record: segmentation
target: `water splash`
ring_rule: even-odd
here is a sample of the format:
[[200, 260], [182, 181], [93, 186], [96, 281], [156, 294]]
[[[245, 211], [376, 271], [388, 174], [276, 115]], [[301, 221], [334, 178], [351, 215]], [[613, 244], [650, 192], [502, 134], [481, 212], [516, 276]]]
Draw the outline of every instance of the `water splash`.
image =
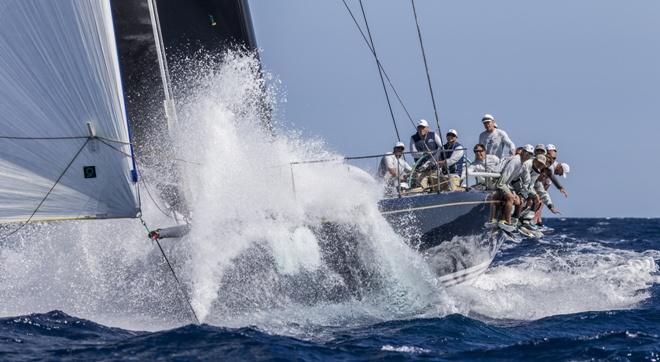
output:
[[[290, 166], [291, 161], [341, 157], [326, 150], [320, 141], [307, 142], [288, 135], [274, 136], [268, 129], [260, 126], [264, 103], [244, 100], [262, 99], [265, 86], [260, 80], [256, 58], [230, 52], [224, 55], [225, 62], [219, 68], [205, 62], [195, 69], [205, 69], [204, 77], [188, 77], [190, 90], [182, 103], [180, 118], [185, 122], [180, 133], [179, 146], [184, 157], [195, 157], [200, 167], [188, 168], [187, 174], [195, 218], [195, 227], [186, 241], [189, 246], [193, 303], [202, 317], [217, 323], [225, 323], [240, 314], [241, 323], [247, 322], [246, 315], [292, 309], [305, 305], [372, 298], [385, 294], [398, 297], [400, 308], [408, 313], [420, 296], [425, 300], [441, 292], [434, 287], [434, 278], [419, 256], [385, 223], [376, 206], [381, 190], [367, 174], [339, 163], [328, 163], [309, 166]], [[328, 243], [341, 243], [354, 250], [350, 260], [327, 253]], [[330, 225], [339, 225], [348, 232], [327, 231]], [[266, 98], [272, 100], [274, 92], [267, 89]]]
[[[301, 331], [320, 325], [341, 325], [429, 314], [441, 315], [455, 310], [442, 301], [443, 293], [423, 259], [396, 234], [375, 207], [381, 191], [370, 176], [338, 162], [290, 168], [290, 161], [342, 157], [331, 153], [319, 139], [305, 140], [286, 130], [271, 131], [262, 125], [264, 112], [274, 110], [276, 92], [265, 84], [256, 57], [240, 52], [227, 52], [220, 63], [207, 56], [186, 60], [192, 72], [176, 75], [181, 81], [177, 87], [180, 126], [176, 131], [176, 154], [184, 161], [183, 172], [194, 221], [192, 232], [180, 241], [162, 241], [181, 279], [185, 282], [197, 313], [207, 323], [235, 326], [258, 325], [276, 332], [294, 327]], [[0, 278], [1, 315], [13, 315], [58, 309], [74, 315], [121, 327], [154, 329], [189, 322], [185, 305], [153, 246], [145, 238], [145, 232], [136, 221], [97, 221], [34, 225], [18, 235], [13, 245], [0, 251], [2, 274]], [[144, 214], [151, 225], [166, 226], [172, 223], [145, 201]]]
[[660, 253], [656, 250], [649, 250], [641, 252], [618, 249], [599, 243], [573, 239], [561, 235], [550, 238], [538, 245], [534, 255], [521, 256], [493, 267], [471, 285], [464, 285], [453, 288], [450, 294], [472, 313], [496, 319], [534, 320], [552, 315], [631, 308], [648, 299], [651, 295], [649, 288], [655, 283], [660, 282], [659, 269]]
[[[339, 162], [291, 167], [289, 161], [341, 157], [327, 149], [321, 139], [301, 139], [296, 132], [276, 127], [275, 133], [261, 126], [264, 114], [276, 110], [278, 91], [267, 87], [255, 58], [247, 53], [228, 52], [220, 64], [207, 57], [190, 61], [195, 72], [178, 75], [186, 81], [178, 85], [181, 127], [176, 130], [175, 151], [185, 161], [183, 169], [194, 220], [194, 230], [182, 240], [162, 241], [190, 295], [196, 310], [206, 323], [234, 327], [253, 325], [273, 333], [317, 337], [332, 327], [349, 327], [389, 320], [444, 316], [450, 313], [475, 314], [498, 319], [534, 319], [554, 314], [630, 307], [648, 298], [648, 286], [657, 282], [657, 253], [625, 251], [596, 244], [556, 240], [560, 248], [546, 248], [543, 254], [526, 255], [496, 265], [474, 283], [443, 290], [437, 283], [424, 259], [395, 234], [375, 207], [381, 192], [370, 177]], [[34, 224], [0, 246], [0, 315], [11, 316], [60, 309], [68, 313], [109, 325], [133, 329], [162, 329], [190, 322], [189, 315], [165, 266], [137, 220]], [[143, 203], [145, 217], [152, 226], [169, 226], [172, 220], [160, 214], [150, 202]]]

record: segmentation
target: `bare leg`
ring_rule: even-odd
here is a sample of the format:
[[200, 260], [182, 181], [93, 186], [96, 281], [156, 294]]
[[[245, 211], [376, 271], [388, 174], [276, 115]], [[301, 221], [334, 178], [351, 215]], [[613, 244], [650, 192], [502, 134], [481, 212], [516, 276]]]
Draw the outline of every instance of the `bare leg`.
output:
[[511, 224], [511, 217], [514, 205], [515, 195], [509, 193], [505, 195], [505, 200], [503, 210], [504, 215], [501, 215], [501, 219], [504, 219], [507, 223]]

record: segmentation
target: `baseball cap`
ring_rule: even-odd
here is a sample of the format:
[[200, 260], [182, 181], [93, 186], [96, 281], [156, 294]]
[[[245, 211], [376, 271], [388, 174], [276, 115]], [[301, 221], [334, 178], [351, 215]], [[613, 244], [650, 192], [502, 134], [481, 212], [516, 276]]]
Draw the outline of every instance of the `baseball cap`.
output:
[[424, 126], [422, 127], [427, 127], [429, 126], [428, 122], [424, 119], [420, 119], [417, 124], [417, 127]]
[[484, 116], [482, 118], [482, 122], [484, 122], [495, 121], [494, 117], [490, 114], [484, 114]]
[[447, 134], [452, 134], [456, 136], [457, 138], [458, 136], [458, 132], [454, 129], [449, 129], [447, 132]]
[[396, 148], [401, 147], [405, 149], [405, 145], [404, 143], [399, 141], [400, 142], [396, 142], [394, 146], [394, 148]]
[[549, 151], [554, 150], [556, 151], [557, 149], [555, 145], [553, 144], [549, 144], [546, 146], [546, 150]]
[[531, 144], [527, 144], [523, 146], [523, 150], [529, 153], [534, 153], [534, 148]]
[[566, 163], [561, 163], [560, 165], [562, 166], [563, 172], [563, 177], [566, 178], [568, 173], [570, 172], [570, 166]]
[[540, 154], [536, 156], [535, 159], [540, 162], [544, 164], [546, 163], [546, 157], [544, 155]]
[[546, 150], [546, 148], [544, 144], [538, 144], [536, 145], [534, 150], [536, 151], [537, 150], [543, 150], [545, 154]]

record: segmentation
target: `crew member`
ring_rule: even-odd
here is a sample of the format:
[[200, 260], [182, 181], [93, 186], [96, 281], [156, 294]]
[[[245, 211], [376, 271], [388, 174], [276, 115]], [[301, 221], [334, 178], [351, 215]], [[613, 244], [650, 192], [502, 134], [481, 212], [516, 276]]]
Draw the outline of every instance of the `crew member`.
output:
[[401, 142], [396, 142], [393, 148], [393, 152], [384, 155], [381, 159], [378, 170], [378, 176], [384, 180], [388, 186], [393, 187], [401, 186], [403, 188], [407, 188], [407, 184], [404, 184], [405, 179], [412, 169], [410, 165], [406, 161], [403, 153], [405, 149], [405, 145]]
[[520, 177], [523, 171], [523, 163], [532, 157], [534, 150], [533, 146], [529, 145], [525, 145], [519, 155], [513, 155], [502, 161], [501, 168], [501, 174], [496, 186], [499, 192], [499, 196], [504, 202], [504, 207], [499, 207], [494, 216], [497, 216], [497, 211], [499, 211], [499, 220], [497, 223], [500, 228], [510, 232], [515, 231], [516, 228], [512, 225], [511, 218], [514, 205], [519, 205], [521, 200], [512, 189], [511, 183]]
[[[565, 163], [558, 163], [555, 167], [551, 166], [546, 168], [537, 181], [536, 185], [536, 189], [542, 203], [546, 205], [553, 213], [557, 214], [561, 213], [554, 205], [548, 191], [549, 183], [551, 183], [555, 185], [565, 197], [568, 197], [568, 193], [559, 181], [558, 176], [566, 177], [566, 175], [570, 170], [570, 166]], [[534, 220], [537, 225], [543, 226], [541, 216], [541, 205], [538, 205], [535, 213]], [[548, 186], [546, 186], [545, 182], [548, 182]]]
[[535, 156], [540, 155], [544, 155], [544, 157], [547, 153], [546, 148], [544, 144], [537, 144], [535, 147], [534, 152], [534, 154]]
[[514, 155], [516, 148], [515, 144], [511, 140], [506, 132], [496, 127], [494, 116], [486, 113], [482, 118], [482, 122], [486, 130], [479, 135], [479, 143], [486, 146], [486, 153], [495, 155], [501, 159], [504, 154], [505, 147], [508, 148], [508, 155]]
[[[495, 155], [486, 154], [485, 150], [485, 146], [482, 144], [475, 145], [473, 150], [475, 155], [475, 159], [473, 163], [468, 167], [468, 173], [472, 174], [476, 172], [490, 172], [488, 173], [498, 172], [498, 166], [501, 160]], [[480, 177], [476, 177], [476, 184], [488, 189], [492, 187], [494, 183], [490, 181], [492, 179], [479, 176]]]
[[553, 160], [556, 160], [557, 156], [557, 149], [555, 145], [553, 144], [548, 144], [546, 147], [547, 154], [550, 158], [551, 156]]
[[[547, 191], [552, 183], [565, 197], [569, 197], [566, 190], [555, 175], [554, 171], [559, 163], [557, 161], [557, 147], [553, 144], [549, 144], [545, 147], [547, 153], [546, 155], [548, 159], [547, 164], [547, 168], [544, 173], [539, 179], [544, 189], [540, 194], [541, 198], [546, 197], [551, 203], [550, 197]], [[536, 211], [534, 219], [537, 225], [542, 225], [542, 208], [540, 208]]]
[[458, 133], [455, 129], [450, 129], [446, 134], [447, 143], [443, 146], [442, 150], [438, 150], [437, 162], [439, 167], [447, 171], [448, 178], [449, 189], [453, 190], [460, 186], [465, 160], [464, 157], [464, 147], [457, 141]]
[[417, 132], [411, 136], [410, 143], [410, 147], [414, 161], [417, 162], [425, 153], [434, 154], [439, 148], [442, 143], [437, 133], [430, 130], [428, 122], [424, 119], [421, 119], [417, 124]]

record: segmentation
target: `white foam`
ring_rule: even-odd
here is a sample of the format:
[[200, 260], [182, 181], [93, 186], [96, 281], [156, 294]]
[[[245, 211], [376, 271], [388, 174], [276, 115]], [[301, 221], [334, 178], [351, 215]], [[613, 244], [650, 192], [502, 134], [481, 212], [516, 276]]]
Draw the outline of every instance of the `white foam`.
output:
[[383, 351], [389, 351], [396, 352], [409, 353], [414, 354], [427, 353], [431, 352], [430, 350], [419, 347], [411, 346], [398, 346], [398, 347], [390, 345], [385, 345], [381, 347], [382, 352]]
[[[567, 250], [559, 251], [549, 248], [547, 254], [526, 257], [492, 268], [470, 286], [459, 286], [447, 291], [440, 287], [422, 257], [408, 247], [383, 218], [375, 205], [381, 194], [374, 181], [338, 162], [289, 167], [289, 161], [341, 157], [326, 149], [322, 141], [300, 139], [295, 132], [280, 130], [275, 137], [258, 127], [263, 104], [256, 99], [265, 86], [259, 78], [259, 65], [254, 58], [230, 52], [224, 65], [200, 64], [187, 89], [179, 89], [178, 94], [186, 95], [178, 105], [183, 126], [179, 131], [177, 155], [191, 162], [184, 169], [194, 214], [194, 229], [185, 239], [161, 241], [191, 297], [196, 313], [207, 323], [232, 327], [257, 326], [271, 333], [319, 336], [330, 327], [350, 327], [396, 319], [441, 317], [449, 313], [477, 313], [493, 318], [533, 319], [555, 314], [631, 307], [649, 297], [648, 286], [657, 282], [658, 251], [636, 253], [566, 240]], [[37, 224], [27, 227], [0, 247], [0, 315], [9, 316], [60, 309], [73, 315], [109, 325], [133, 329], [161, 329], [191, 322], [190, 314], [158, 252], [137, 220]], [[320, 236], [312, 231], [323, 227], [325, 220], [348, 228], [346, 234], [333, 235], [341, 249], [354, 248], [354, 259], [337, 264], [323, 256]], [[172, 224], [147, 201], [143, 204], [144, 213], [152, 228]], [[382, 346], [393, 350], [414, 351], [416, 347]], [[349, 268], [355, 279], [348, 281], [341, 273]], [[274, 93], [268, 93], [267, 103], [273, 104]]]
[[[195, 163], [185, 163], [184, 172], [194, 217], [194, 227], [190, 234], [180, 241], [163, 240], [163, 244], [180, 278], [189, 289], [195, 311], [204, 322], [233, 326], [257, 325], [275, 333], [292, 329], [300, 332], [316, 326], [379, 321], [423, 315], [440, 315], [456, 309], [442, 301], [443, 293], [422, 258], [404, 243], [379, 213], [376, 204], [381, 191], [373, 180], [339, 162], [290, 167], [289, 161], [342, 157], [327, 150], [320, 140], [302, 140], [293, 132], [281, 131], [277, 137], [260, 127], [263, 104], [259, 97], [265, 87], [256, 58], [228, 52], [222, 67], [206, 60], [198, 65], [187, 86], [177, 88], [180, 128], [175, 131], [178, 157]], [[50, 224], [30, 227], [20, 234], [24, 242], [0, 250], [0, 314], [11, 315], [60, 309], [73, 315], [107, 324], [131, 328], [150, 329], [190, 322], [190, 317], [169, 272], [139, 222], [130, 220]], [[323, 258], [318, 238], [312, 231], [327, 221], [350, 227], [350, 233], [336, 241], [355, 248], [352, 264], [338, 267], [361, 269], [349, 283], [336, 267]], [[171, 225], [169, 221], [145, 204], [144, 213], [152, 227]], [[274, 93], [267, 91], [266, 104], [272, 104]]]
[[566, 243], [560, 250], [550, 247], [542, 255], [522, 257], [506, 264], [494, 266], [472, 284], [459, 286], [452, 289], [451, 294], [463, 304], [464, 312], [474, 312], [491, 318], [531, 320], [552, 315], [604, 310], [631, 308], [650, 297], [649, 286], [660, 281], [656, 260], [660, 260], [660, 252], [653, 250], [642, 252], [629, 251], [610, 248], [596, 243], [582, 243], [574, 244]]

